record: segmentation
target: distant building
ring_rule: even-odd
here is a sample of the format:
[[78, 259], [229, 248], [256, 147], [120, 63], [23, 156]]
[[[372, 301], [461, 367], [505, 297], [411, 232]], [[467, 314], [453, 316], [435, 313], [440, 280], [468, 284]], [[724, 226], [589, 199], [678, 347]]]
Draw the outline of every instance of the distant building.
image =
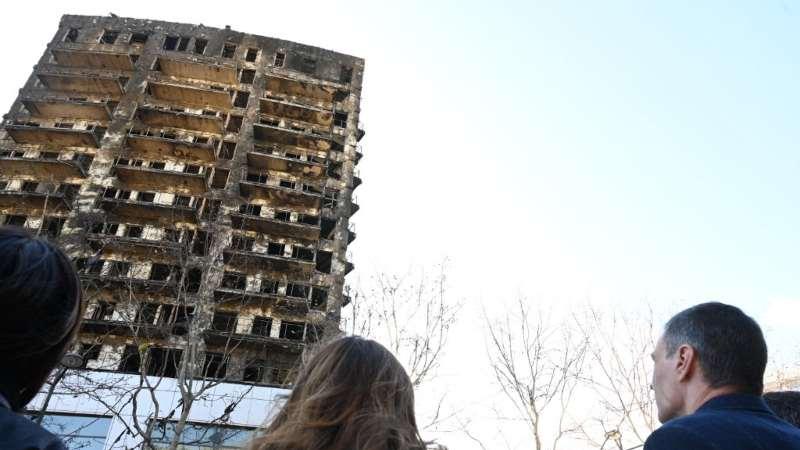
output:
[[[71, 396], [59, 386], [48, 403], [45, 423], [52, 428], [90, 420], [89, 448], [110, 448], [137, 433], [122, 426], [123, 416], [135, 415], [167, 432], [178, 416], [166, 417], [179, 404], [179, 380], [189, 380], [223, 399], [191, 410], [192, 432], [199, 435], [214, 418], [238, 431], [259, 424], [282, 387], [291, 382], [291, 371], [306, 344], [338, 329], [341, 308], [350, 300], [343, 294], [344, 276], [353, 269], [345, 254], [355, 235], [349, 219], [358, 209], [353, 192], [361, 183], [356, 167], [362, 155], [358, 141], [365, 135], [359, 124], [363, 59], [286, 41], [205, 26], [122, 18], [66, 15], [4, 121], [0, 137], [0, 223], [27, 227], [60, 243], [76, 261], [88, 301], [78, 351], [83, 357], [83, 369], [68, 372], [63, 381], [77, 392], [81, 383], [93, 383], [108, 401], [132, 394], [140, 380], [162, 380], [153, 398], [140, 397], [136, 414], [127, 403], [115, 410], [97, 395]], [[152, 400], [159, 399], [160, 410], [150, 418]], [[237, 395], [242, 398], [231, 411], [225, 411]]]

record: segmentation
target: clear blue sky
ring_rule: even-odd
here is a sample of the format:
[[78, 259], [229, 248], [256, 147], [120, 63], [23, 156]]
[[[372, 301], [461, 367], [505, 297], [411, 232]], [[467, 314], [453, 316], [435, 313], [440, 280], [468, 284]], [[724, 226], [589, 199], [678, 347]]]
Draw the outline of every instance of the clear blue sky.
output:
[[404, 2], [386, 6], [376, 2], [206, 2], [208, 10], [179, 2], [84, 2], [69, 4], [15, 3], [0, 18], [4, 57], [20, 64], [4, 64], [2, 104], [8, 106], [55, 29], [60, 13], [108, 14], [198, 23], [284, 38], [366, 57], [362, 118], [367, 132], [360, 170], [365, 183], [356, 191], [362, 208], [354, 217], [359, 237], [351, 248], [357, 268], [351, 279], [379, 270], [402, 270], [412, 264], [430, 264], [447, 255], [452, 262], [454, 291], [470, 305], [451, 354], [457, 359], [474, 354], [483, 342], [476, 325], [478, 305], [495, 306], [521, 292], [546, 305], [590, 299], [627, 308], [646, 300], [666, 307], [711, 299], [734, 302], [763, 320], [775, 347], [797, 350], [794, 318], [800, 315], [799, 236], [800, 155], [798, 148], [800, 2], [767, 0], [760, 1], [578, 2]]

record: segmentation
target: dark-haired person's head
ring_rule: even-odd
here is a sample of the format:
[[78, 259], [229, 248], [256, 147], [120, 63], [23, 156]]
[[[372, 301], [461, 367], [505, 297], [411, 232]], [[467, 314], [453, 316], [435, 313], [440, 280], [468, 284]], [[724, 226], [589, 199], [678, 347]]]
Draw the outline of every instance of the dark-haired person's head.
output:
[[374, 341], [356, 337], [344, 337], [332, 341], [322, 346], [300, 369], [291, 393], [282, 409], [260, 437], [251, 445], [254, 450], [270, 450], [301, 449], [306, 450], [422, 450], [426, 447], [419, 435], [415, 418], [413, 386], [401, 364], [386, 348]]
[[796, 427], [800, 428], [800, 391], [781, 391], [765, 393], [763, 397], [769, 408], [780, 418]]
[[14, 410], [22, 409], [37, 393], [54, 367], [58, 364], [74, 337], [79, 327], [82, 309], [80, 284], [72, 263], [62, 251], [46, 241], [32, 236], [23, 229], [12, 227], [0, 227], [0, 322], [0, 356], [3, 368], [0, 372], [0, 392]]
[[767, 361], [767, 346], [761, 330], [756, 322], [736, 307], [716, 302], [697, 305], [680, 312], [669, 320], [653, 354], [654, 365], [653, 386], [660, 422], [665, 422], [673, 418], [691, 414], [711, 397], [725, 393], [737, 393], [761, 395], [763, 388], [763, 377]]

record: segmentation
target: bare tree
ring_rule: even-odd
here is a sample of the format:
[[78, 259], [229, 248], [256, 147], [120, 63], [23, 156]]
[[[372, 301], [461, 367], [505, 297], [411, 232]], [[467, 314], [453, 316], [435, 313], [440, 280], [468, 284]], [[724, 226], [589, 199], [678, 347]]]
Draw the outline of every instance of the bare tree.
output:
[[585, 377], [586, 386], [592, 391], [600, 409], [599, 414], [581, 429], [584, 438], [601, 448], [611, 440], [619, 449], [642, 445], [657, 424], [657, 418], [654, 398], [650, 387], [652, 371], [651, 353], [654, 347], [654, 323], [652, 310], [648, 309], [644, 314], [626, 314], [613, 311], [603, 312], [588, 304], [583, 311], [573, 315], [574, 322], [590, 345], [588, 346], [592, 367]]
[[515, 310], [508, 312], [500, 322], [493, 323], [484, 312], [488, 329], [488, 349], [491, 367], [496, 380], [506, 397], [512, 403], [529, 430], [533, 439], [533, 448], [537, 450], [546, 449], [555, 450], [562, 438], [580, 429], [580, 423], [576, 423], [569, 415], [570, 407], [575, 399], [576, 390], [581, 385], [586, 367], [586, 358], [589, 346], [586, 338], [562, 323], [551, 323], [550, 318], [541, 313], [531, 314], [524, 298], [519, 298]]

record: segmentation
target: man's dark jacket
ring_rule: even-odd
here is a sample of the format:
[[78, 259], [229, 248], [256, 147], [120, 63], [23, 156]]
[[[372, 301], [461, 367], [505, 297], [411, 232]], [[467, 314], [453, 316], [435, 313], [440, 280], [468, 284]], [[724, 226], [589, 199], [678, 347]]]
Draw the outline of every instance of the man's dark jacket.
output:
[[715, 397], [708, 401], [693, 414], [671, 420], [651, 434], [644, 446], [646, 450], [800, 450], [800, 428], [796, 428], [780, 419], [770, 410], [760, 396], [737, 394]]
[[66, 448], [60, 439], [29, 419], [14, 412], [10, 409], [4, 397], [0, 394], [0, 449], [5, 450], [66, 450]]

